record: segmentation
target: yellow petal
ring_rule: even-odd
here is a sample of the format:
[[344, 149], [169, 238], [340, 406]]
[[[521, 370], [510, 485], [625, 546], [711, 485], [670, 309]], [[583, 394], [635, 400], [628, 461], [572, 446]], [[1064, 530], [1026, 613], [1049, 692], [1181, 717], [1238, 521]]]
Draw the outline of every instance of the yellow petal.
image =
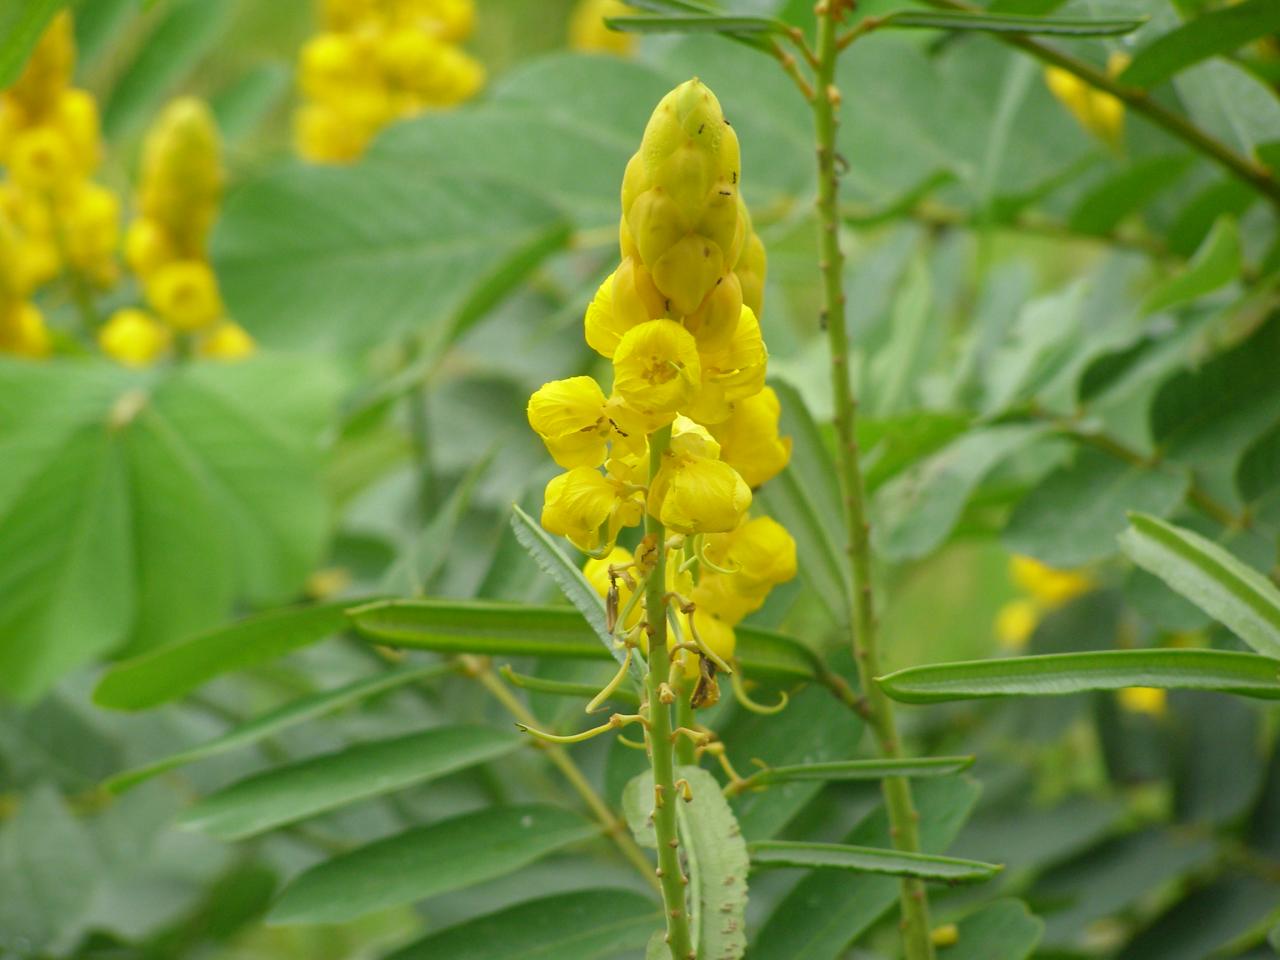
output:
[[632, 408], [643, 415], [671, 419], [696, 393], [701, 377], [700, 363], [694, 338], [681, 324], [665, 319], [649, 321], [633, 328], [623, 337], [614, 356], [614, 391]]
[[567, 537], [584, 551], [593, 551], [600, 545], [600, 530], [609, 518], [617, 500], [616, 489], [599, 471], [588, 467], [579, 467], [553, 478], [546, 487], [541, 522], [549, 532]]
[[660, 506], [659, 519], [670, 529], [686, 534], [726, 532], [735, 528], [752, 500], [750, 490], [733, 468], [719, 461], [695, 460], [677, 466], [672, 472]]

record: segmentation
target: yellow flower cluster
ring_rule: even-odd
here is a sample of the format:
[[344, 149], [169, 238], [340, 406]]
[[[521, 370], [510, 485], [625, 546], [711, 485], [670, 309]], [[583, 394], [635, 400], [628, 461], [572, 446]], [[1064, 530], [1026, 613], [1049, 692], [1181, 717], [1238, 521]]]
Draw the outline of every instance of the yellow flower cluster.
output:
[[170, 351], [175, 333], [193, 335], [196, 354], [215, 359], [238, 359], [253, 353], [254, 343], [243, 329], [227, 318], [214, 273], [207, 259], [207, 239], [218, 208], [224, 181], [219, 134], [208, 106], [195, 98], [181, 98], [170, 103], [148, 131], [143, 148], [136, 218], [129, 226], [125, 241], [126, 261], [141, 283], [149, 310], [126, 308], [114, 313], [98, 334], [103, 351], [127, 365], [144, 366], [154, 362]]
[[101, 147], [97, 107], [91, 95], [71, 86], [76, 56], [71, 16], [64, 11], [55, 17], [33, 51], [27, 66], [14, 84], [0, 95], [0, 163], [7, 175], [0, 187], [0, 246], [5, 254], [0, 296], [0, 350], [38, 357], [50, 351], [51, 343], [42, 314], [27, 300], [32, 291], [67, 270], [85, 282], [105, 288], [119, 276], [114, 255], [118, 244], [120, 208], [115, 194], [90, 180], [100, 161]]
[[[1072, 114], [1083, 128], [1113, 149], [1118, 150], [1122, 144], [1125, 112], [1123, 102], [1111, 94], [1098, 89], [1072, 73], [1059, 67], [1048, 67], [1045, 71], [1045, 82], [1052, 93]], [[1107, 72], [1112, 77], [1118, 76], [1128, 65], [1132, 58], [1120, 51], [1115, 51], [1109, 57]]]
[[413, 116], [429, 108], [450, 106], [472, 97], [484, 82], [483, 66], [456, 45], [470, 33], [474, 22], [473, 0], [324, 0], [322, 10], [324, 29], [303, 47], [299, 69], [299, 83], [306, 102], [295, 116], [296, 143], [302, 156], [317, 162], [347, 162], [358, 158], [376, 133], [393, 120]]
[[607, 17], [632, 15], [637, 11], [620, 0], [580, 0], [569, 19], [569, 48], [579, 51], [605, 53], [621, 56], [630, 55], [634, 49], [636, 39], [634, 34], [609, 29], [603, 21]]
[[1005, 649], [1016, 652], [1023, 650], [1044, 614], [1093, 589], [1095, 582], [1086, 572], [1054, 569], [1028, 556], [1015, 555], [1011, 560], [1009, 568], [1011, 580], [1026, 595], [1004, 605], [997, 613], [995, 628], [997, 639]]
[[[741, 196], [738, 140], [711, 91], [696, 78], [677, 87], [659, 103], [624, 174], [620, 231], [621, 265], [602, 283], [584, 317], [587, 343], [613, 363], [613, 387], [608, 395], [593, 378], [582, 376], [546, 384], [530, 398], [527, 417], [557, 463], [566, 470], [547, 485], [541, 523], [588, 552], [607, 556], [589, 569], [599, 589], [634, 561], [624, 552], [611, 549], [621, 529], [640, 524], [646, 512], [680, 537], [681, 557], [669, 587], [697, 617], [683, 626], [715, 649], [732, 649], [732, 625], [760, 605], [771, 587], [795, 575], [795, 546], [785, 529], [767, 518], [748, 519], [752, 490], [781, 471], [790, 459], [790, 439], [778, 437], [779, 402], [764, 382], [768, 357], [759, 322], [766, 258]], [[664, 446], [652, 477], [648, 442], [661, 430]], [[640, 572], [652, 569], [651, 559], [634, 560]]]

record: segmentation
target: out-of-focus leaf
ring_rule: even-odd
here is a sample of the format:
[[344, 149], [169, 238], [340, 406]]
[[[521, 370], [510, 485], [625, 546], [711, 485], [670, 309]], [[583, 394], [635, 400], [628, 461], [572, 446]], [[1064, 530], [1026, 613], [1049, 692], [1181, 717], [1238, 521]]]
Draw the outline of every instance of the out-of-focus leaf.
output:
[[1051, 473], [1015, 507], [1004, 533], [1004, 541], [1011, 551], [1032, 556], [1058, 568], [1071, 568], [1099, 560], [1116, 552], [1116, 536], [1126, 528], [1126, 511], [1137, 509], [1160, 516], [1171, 512], [1182, 500], [1190, 483], [1185, 471], [1163, 467], [1131, 464], [1092, 448], [1081, 448], [1072, 462]]
[[1219, 217], [1226, 215], [1240, 219], [1259, 198], [1258, 193], [1249, 186], [1231, 177], [1209, 185], [1193, 194], [1180, 210], [1166, 232], [1166, 242], [1171, 252], [1184, 257], [1191, 257], [1209, 234]]
[[231, 314], [264, 342], [310, 348], [365, 346], [413, 331], [425, 331], [427, 356], [446, 346], [546, 256], [563, 245], [569, 229], [556, 209], [536, 195], [478, 177], [410, 176], [393, 167], [370, 163], [348, 167], [287, 166], [240, 186], [228, 196], [213, 239], [213, 255]]
[[1171, 905], [1149, 926], [1137, 935], [1118, 955], [1117, 960], [1197, 960], [1218, 955], [1238, 941], [1244, 940], [1274, 913], [1280, 890], [1276, 883], [1249, 874], [1225, 877], [1192, 892]]
[[1175, 732], [1170, 748], [1173, 785], [1174, 812], [1179, 821], [1203, 824], [1225, 824], [1241, 815], [1258, 794], [1265, 771], [1258, 760], [1263, 754], [1262, 716], [1255, 706], [1242, 700], [1216, 698], [1209, 694], [1192, 691], [1177, 691], [1169, 699], [1169, 721]]
[[1147, 686], [1174, 689], [1209, 690], [1265, 699], [1280, 699], [1280, 661], [1246, 653], [1193, 649], [1153, 649], [1149, 650], [1116, 650], [1023, 657], [931, 665], [900, 670], [877, 681], [890, 697], [907, 703], [928, 703], [1010, 696], [1046, 696]]
[[251, 744], [354, 703], [397, 689], [405, 685], [438, 677], [455, 669], [449, 662], [378, 673], [339, 687], [305, 696], [243, 723], [214, 739], [148, 764], [113, 776], [103, 785], [113, 792], [120, 793], [169, 770]]
[[344, 922], [374, 911], [419, 900], [509, 874], [557, 850], [597, 835], [598, 826], [560, 808], [532, 804], [492, 807], [417, 828], [375, 842], [322, 863], [302, 873], [285, 890], [268, 917], [269, 923], [282, 924]]
[[1276, 130], [1280, 128], [1280, 100], [1264, 81], [1242, 66], [1221, 58], [1212, 58], [1197, 64], [1181, 72], [1173, 79], [1176, 90], [1196, 125], [1244, 155], [1252, 155], [1259, 146], [1275, 139]]
[[962, 435], [938, 452], [883, 486], [875, 497], [880, 520], [872, 529], [888, 557], [897, 560], [916, 558], [926, 554], [945, 541], [954, 527], [971, 495], [986, 475], [1008, 456], [1045, 433], [1045, 428], [1038, 425], [1010, 424], [974, 430]]
[[860, 873], [883, 874], [950, 883], [981, 882], [991, 879], [1003, 869], [1000, 865], [948, 857], [903, 853], [894, 850], [838, 844], [785, 841], [756, 841], [750, 845], [751, 861], [756, 867], [794, 867], [808, 869], [838, 869]]
[[971, 418], [964, 414], [921, 410], [889, 418], [877, 419], [860, 416], [857, 425], [858, 444], [864, 452], [862, 464], [867, 492], [872, 493], [913, 464], [936, 451], [964, 432]]
[[1043, 934], [1044, 922], [1031, 914], [1022, 900], [1002, 899], [989, 904], [963, 918], [957, 925], [959, 935], [956, 943], [946, 948], [945, 960], [1024, 960], [1031, 955]]
[[1252, 503], [1270, 494], [1276, 494], [1277, 480], [1280, 476], [1280, 419], [1275, 426], [1257, 439], [1245, 452], [1236, 471], [1236, 487], [1242, 499], [1247, 503]]
[[1126, 217], [1143, 209], [1161, 193], [1172, 186], [1185, 174], [1192, 163], [1192, 157], [1183, 155], [1157, 157], [1137, 163], [1104, 181], [1092, 189], [1079, 200], [1069, 216], [1068, 221], [1071, 228], [1082, 233], [1105, 234], [1115, 229]]
[[224, 138], [230, 142], [235, 142], [249, 134], [268, 112], [288, 91], [292, 72], [284, 63], [268, 62], [256, 66], [211, 98], [210, 104]]
[[1262, 574], [1242, 562], [1223, 548], [1199, 535], [1148, 515], [1133, 514], [1129, 529], [1120, 536], [1121, 547], [1133, 562], [1161, 578], [1176, 592], [1184, 596], [1226, 626], [1257, 651], [1280, 662], [1280, 590]]
[[1268, 0], [1246, 0], [1242, 3], [1201, 13], [1175, 29], [1163, 34], [1141, 48], [1118, 78], [1120, 83], [1134, 87], [1150, 88], [1168, 79], [1179, 72], [1210, 57], [1227, 54], [1252, 41], [1280, 31], [1280, 8]]
[[496, 758], [514, 749], [521, 741], [514, 733], [477, 726], [446, 726], [391, 739], [361, 743], [338, 752], [321, 755], [259, 773], [231, 785], [197, 802], [180, 817], [179, 825], [226, 840], [241, 839], [342, 806], [428, 781]]
[[[778, 904], [759, 931], [749, 953], [752, 960], [833, 960], [844, 952], [847, 946], [874, 924], [896, 902], [900, 882], [890, 878], [873, 878], [831, 870], [816, 870], [801, 880]], [[930, 853], [944, 850], [954, 838], [978, 798], [979, 786], [963, 777], [926, 780], [915, 785], [914, 797], [919, 814], [923, 848]], [[854, 846], [890, 847], [887, 819], [883, 806], [861, 822], [843, 841]]]
[[606, 960], [622, 951], [642, 949], [654, 929], [664, 926], [659, 903], [627, 889], [584, 889], [531, 900], [439, 930], [387, 956], [384, 960], [434, 960], [447, 957], [451, 960]]
[[1093, 19], [1023, 16], [1011, 14], [939, 11], [904, 11], [890, 14], [879, 21], [884, 27], [917, 28], [1016, 34], [1082, 37], [1114, 36], [1129, 33], [1143, 25], [1147, 18], [1101, 18]]
[[801, 781], [828, 781], [877, 780], [889, 777], [922, 777], [943, 776], [961, 772], [971, 766], [974, 757], [927, 757], [923, 758], [834, 761], [773, 767], [767, 767], [751, 775], [748, 779], [754, 785], [774, 784]]
[[1026, 871], [1039, 871], [1101, 841], [1107, 835], [1113, 833], [1124, 815], [1122, 805], [1086, 797], [1074, 797], [1052, 806], [1026, 805], [1020, 792], [1016, 797], [989, 808], [980, 809], [966, 825], [952, 850], [953, 855], [966, 858], [985, 858], [1005, 864], [1008, 873], [1015, 876]]
[[352, 600], [271, 611], [253, 616], [224, 627], [158, 649], [114, 666], [103, 676], [94, 693], [94, 701], [104, 707], [127, 710], [141, 710], [175, 699], [221, 674], [244, 669], [279, 657], [338, 632], [347, 624], [345, 610], [360, 601]]
[[66, 4], [66, 0], [19, 0], [7, 4], [0, 12], [0, 89], [7, 87], [17, 79], [36, 43], [55, 14]]
[[1185, 269], [1149, 293], [1142, 305], [1143, 312], [1149, 314], [1172, 308], [1206, 295], [1237, 279], [1241, 271], [1241, 252], [1239, 235], [1235, 220], [1225, 216], [1220, 218]]

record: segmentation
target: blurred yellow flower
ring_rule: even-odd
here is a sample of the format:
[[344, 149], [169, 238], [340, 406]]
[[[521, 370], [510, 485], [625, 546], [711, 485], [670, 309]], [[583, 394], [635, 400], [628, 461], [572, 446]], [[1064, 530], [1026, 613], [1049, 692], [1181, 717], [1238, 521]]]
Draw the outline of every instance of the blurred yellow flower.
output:
[[1167, 693], [1163, 688], [1143, 687], [1130, 687], [1121, 689], [1118, 693], [1118, 700], [1121, 708], [1129, 712], [1143, 714], [1158, 718], [1164, 716], [1167, 711]]
[[140, 309], [126, 308], [114, 312], [98, 333], [98, 341], [104, 353], [124, 365], [134, 367], [145, 367], [152, 364], [169, 350], [172, 342], [172, 331], [150, 314]]

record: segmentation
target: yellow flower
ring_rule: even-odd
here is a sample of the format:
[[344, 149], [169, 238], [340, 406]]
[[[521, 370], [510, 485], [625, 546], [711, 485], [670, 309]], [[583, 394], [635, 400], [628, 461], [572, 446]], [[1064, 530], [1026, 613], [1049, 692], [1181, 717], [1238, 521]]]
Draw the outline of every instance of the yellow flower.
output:
[[158, 222], [144, 217], [133, 221], [126, 231], [124, 244], [125, 259], [131, 270], [144, 280], [162, 266], [175, 258], [175, 252], [166, 231]]
[[149, 278], [146, 287], [148, 301], [166, 322], [180, 331], [193, 332], [209, 326], [222, 318], [224, 312], [214, 275], [208, 264], [195, 260], [183, 260], [164, 265]]
[[330, 106], [318, 104], [309, 104], [302, 107], [295, 116], [295, 140], [300, 154], [307, 160], [324, 163], [343, 163], [353, 161], [362, 153], [371, 135], [369, 131], [349, 121], [342, 113]]
[[196, 347], [197, 355], [207, 359], [230, 361], [245, 359], [256, 351], [256, 343], [247, 331], [239, 325], [229, 320], [222, 320], [211, 330], [200, 337]]
[[569, 26], [569, 45], [571, 49], [586, 52], [598, 52], [626, 56], [633, 52], [636, 39], [633, 34], [609, 29], [604, 23], [604, 18], [634, 14], [634, 10], [619, 0], [579, 0], [571, 16]]
[[[675, 630], [668, 628], [668, 647], [672, 649], [679, 638], [688, 643], [693, 643], [695, 630], [697, 639], [719, 658], [727, 662], [732, 660], [736, 646], [736, 635], [732, 625], [702, 609], [695, 609], [692, 613], [676, 612], [675, 619], [680, 635], [678, 639]], [[694, 679], [700, 674], [699, 656], [691, 651], [682, 650], [675, 655], [680, 663], [686, 680]]]
[[630, 329], [622, 338], [614, 355], [614, 390], [630, 407], [644, 415], [666, 423], [674, 418], [678, 410], [692, 400], [700, 385], [701, 369], [695, 340], [691, 334], [677, 322], [661, 319], [648, 321]]
[[[633, 592], [626, 579], [620, 576], [612, 580], [609, 575], [609, 568], [615, 566], [625, 566], [633, 562], [633, 556], [630, 550], [616, 545], [608, 554], [601, 558], [589, 558], [582, 569], [585, 578], [602, 599], [608, 599], [611, 588], [616, 585], [618, 610], [621, 611], [630, 602]], [[643, 615], [643, 598], [632, 607], [624, 626], [631, 629], [638, 623]]]
[[[764, 297], [765, 280], [767, 269], [767, 257], [765, 248], [761, 240], [748, 224], [746, 238], [740, 258], [733, 269], [740, 283], [743, 303], [750, 308], [757, 317], [761, 317]], [[744, 204], [743, 215], [747, 216]]]
[[30, 358], [39, 358], [49, 355], [53, 346], [42, 314], [34, 305], [27, 303], [16, 303], [0, 309], [0, 353], [10, 353]]
[[62, 133], [51, 126], [35, 126], [15, 135], [9, 153], [9, 171], [15, 183], [24, 189], [43, 194], [48, 193], [65, 184], [75, 170], [70, 147]]
[[763, 605], [768, 591], [758, 592], [745, 592], [738, 589], [733, 576], [704, 569], [690, 597], [696, 605], [698, 610], [712, 615], [733, 626]]
[[[1123, 102], [1109, 93], [1098, 89], [1072, 73], [1059, 67], [1046, 67], [1045, 80], [1051, 92], [1072, 114], [1087, 131], [1114, 149], [1118, 149], [1122, 142], [1125, 112]], [[1117, 50], [1109, 57], [1107, 73], [1113, 77], [1118, 76], [1130, 62], [1129, 55]]]
[[172, 342], [172, 333], [165, 325], [143, 310], [128, 308], [114, 312], [98, 333], [98, 341], [104, 353], [126, 366], [137, 367], [149, 366], [167, 352]]
[[66, 232], [66, 250], [71, 265], [94, 283], [104, 287], [114, 283], [118, 275], [116, 255], [119, 244], [120, 201], [113, 192], [95, 183], [82, 181], [73, 190], [59, 214]]
[[677, 417], [670, 447], [650, 488], [647, 509], [667, 527], [677, 532], [688, 534], [727, 532], [736, 528], [751, 501], [750, 489], [732, 467], [718, 460], [718, 446], [704, 428], [683, 417]]
[[1034, 601], [1023, 599], [1011, 601], [1003, 605], [997, 613], [995, 623], [995, 633], [1002, 648], [1015, 653], [1025, 650], [1031, 636], [1035, 630], [1040, 618], [1040, 609]]
[[746, 521], [728, 533], [708, 535], [703, 554], [718, 567], [733, 570], [729, 580], [734, 588], [745, 593], [767, 593], [770, 588], [793, 579], [797, 570], [796, 545], [794, 540], [782, 525], [770, 517], [760, 516]]
[[742, 306], [738, 323], [729, 342], [723, 349], [710, 353], [699, 353], [703, 377], [699, 391], [687, 412], [690, 417], [702, 423], [713, 424], [727, 420], [731, 413], [730, 402], [749, 398], [763, 390], [767, 369], [767, 354], [758, 321], [749, 308]]
[[1163, 688], [1143, 687], [1130, 687], [1121, 689], [1118, 693], [1118, 698], [1121, 708], [1129, 712], [1144, 714], [1158, 718], [1163, 717], [1167, 711], [1167, 693]]
[[1010, 573], [1015, 584], [1046, 609], [1058, 607], [1094, 588], [1094, 582], [1088, 574], [1079, 571], [1059, 570], [1048, 566], [1030, 557], [1018, 555], [1010, 560]]
[[610, 440], [618, 442], [632, 455], [645, 449], [646, 423], [617, 397], [606, 399], [599, 385], [591, 377], [579, 376], [545, 384], [531, 396], [527, 408], [529, 424], [543, 440], [552, 456], [560, 466], [569, 469], [580, 466], [597, 467], [605, 461]]
[[591, 467], [577, 467], [552, 479], [546, 487], [541, 522], [549, 532], [564, 536], [585, 552], [595, 552], [602, 544], [612, 543], [621, 527], [638, 524], [641, 516], [641, 506], [636, 494], [628, 490], [622, 482]]
[[753, 396], [731, 402], [729, 416], [722, 422], [710, 425], [708, 429], [720, 444], [722, 459], [736, 469], [751, 488], [757, 488], [782, 471], [789, 462], [792, 444], [791, 437], [780, 438], [778, 434], [780, 404], [775, 391], [767, 386]]
[[139, 206], [144, 216], [162, 229], [177, 258], [203, 259], [206, 238], [216, 212], [224, 182], [219, 135], [212, 112], [204, 102], [192, 97], [183, 97], [170, 102], [149, 130], [143, 146]]
[[63, 92], [59, 98], [53, 122], [62, 133], [71, 150], [73, 162], [82, 176], [88, 176], [99, 165], [101, 150], [100, 127], [97, 105], [93, 97], [84, 90], [70, 89]]

